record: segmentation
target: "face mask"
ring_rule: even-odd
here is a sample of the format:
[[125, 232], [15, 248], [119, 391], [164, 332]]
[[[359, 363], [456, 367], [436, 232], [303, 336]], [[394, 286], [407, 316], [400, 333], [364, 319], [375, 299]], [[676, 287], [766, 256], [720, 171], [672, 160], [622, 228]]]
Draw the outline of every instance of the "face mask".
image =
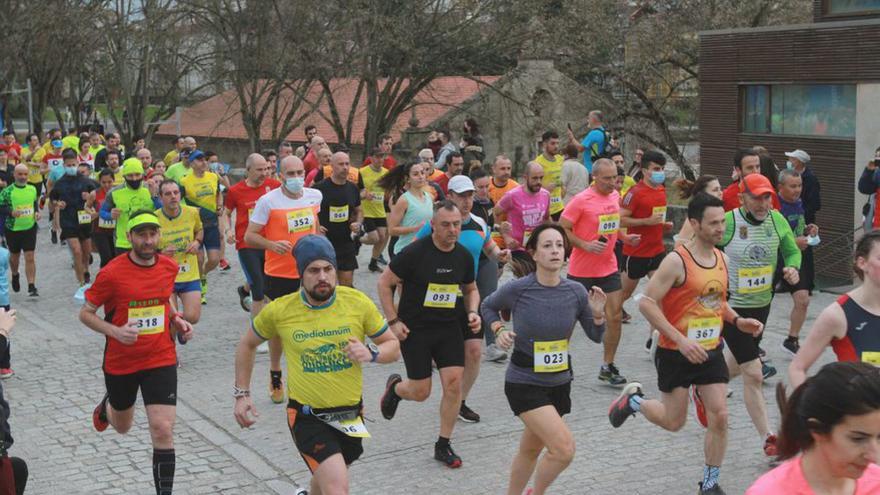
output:
[[211, 162], [213, 163], [209, 163], [209, 166], [210, 170], [215, 172], [219, 170], [219, 166], [220, 166], [219, 162]]
[[793, 169], [794, 167], [792, 162], [790, 161], [786, 161], [786, 168], [789, 169]]
[[71, 176], [72, 176], [76, 175], [77, 171], [77, 167], [75, 166], [71, 166], [73, 167], [64, 167], [64, 171], [66, 175]]
[[656, 185], [661, 185], [665, 183], [665, 171], [653, 171], [651, 173], [650, 180]]
[[51, 144], [54, 148], [61, 148], [63, 144], [62, 140], [53, 140], [52, 139]]
[[129, 179], [125, 179], [126, 184], [131, 188], [133, 189], [137, 189], [141, 186], [142, 182], [142, 179], [135, 180]]
[[304, 187], [304, 178], [300, 177], [294, 177], [285, 179], [285, 186], [291, 193], [298, 194], [302, 192]]

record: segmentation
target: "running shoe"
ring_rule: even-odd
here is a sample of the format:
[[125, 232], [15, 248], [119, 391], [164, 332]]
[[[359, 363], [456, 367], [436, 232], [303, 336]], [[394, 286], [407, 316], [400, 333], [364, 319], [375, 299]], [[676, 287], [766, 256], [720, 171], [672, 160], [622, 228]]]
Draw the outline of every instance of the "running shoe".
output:
[[46, 199], [45, 195], [41, 195], [40, 199], [39, 200], [39, 208], [40, 210], [44, 209], [45, 205]]
[[86, 271], [84, 273], [84, 280], [86, 284], [90, 284], [91, 280], [91, 277], [90, 272]]
[[90, 284], [84, 284], [78, 288], [74, 295], [74, 299], [83, 303], [85, 300], [84, 292], [90, 287]]
[[245, 289], [243, 285], [237, 287], [237, 291], [240, 299], [240, 304], [243, 310], [249, 313], [251, 309], [250, 303], [246, 303], [251, 297], [250, 293]]
[[690, 392], [691, 398], [694, 404], [695, 414], [698, 421], [704, 428], [708, 428], [708, 422], [705, 407], [698, 390], [696, 386], [690, 386]]
[[379, 264], [382, 265], [388, 265], [388, 261], [384, 258], [384, 255], [380, 254], [378, 258], [376, 259]]
[[619, 371], [613, 363], [607, 365], [603, 365], [600, 369], [598, 377], [599, 380], [613, 386], [621, 386], [627, 383], [626, 378], [620, 375]]
[[205, 294], [201, 295], [200, 301], [201, 305], [207, 305], [207, 300]]
[[10, 378], [14, 375], [14, 371], [10, 368], [0, 368], [0, 379], [6, 379]]
[[462, 460], [452, 449], [450, 443], [442, 447], [439, 443], [435, 443], [435, 449], [434, 458], [443, 463], [450, 468], [459, 468], [462, 464]]
[[402, 382], [402, 377], [398, 374], [392, 374], [387, 379], [385, 391], [380, 400], [380, 409], [383, 416], [386, 420], [390, 420], [395, 416], [397, 408], [401, 398], [391, 391], [398, 383]]
[[499, 347], [494, 343], [487, 345], [485, 352], [486, 356], [486, 360], [493, 362], [502, 362], [506, 360], [508, 356], [506, 352]]
[[30, 284], [28, 290], [28, 295], [31, 297], [38, 297], [39, 295], [38, 291], [35, 285]]
[[766, 357], [766, 351], [762, 348], [759, 345], [758, 349], [758, 353], [760, 358], [762, 358], [762, 359]]
[[57, 244], [58, 242], [58, 236], [56, 231], [52, 230], [51, 233], [51, 243], [53, 244]]
[[763, 450], [766, 456], [771, 457], [776, 457], [778, 454], [777, 442], [777, 438], [775, 434], [771, 434], [766, 437], [763, 448]]
[[790, 336], [785, 339], [781, 345], [782, 349], [792, 355], [792, 356], [796, 355], [800, 348], [799, 343], [798, 337], [792, 337]]
[[632, 318], [632, 316], [624, 310], [622, 310], [621, 324], [622, 323], [627, 324], [631, 322]]
[[378, 262], [379, 261], [375, 259], [371, 259], [368, 265], [368, 268], [370, 272], [379, 273], [383, 271], [383, 269], [379, 266]]
[[466, 405], [465, 401], [462, 401], [459, 413], [458, 418], [465, 422], [470, 423], [478, 423], [480, 420], [480, 415], [475, 412]]
[[14, 292], [17, 293], [21, 290], [20, 284], [20, 275], [15, 273], [12, 277], [11, 285]]
[[763, 379], [765, 380], [777, 374], [777, 369], [774, 367], [762, 361], [762, 371]]
[[269, 387], [270, 397], [273, 403], [279, 404], [284, 402], [285, 397], [282, 380], [280, 372], [277, 374], [272, 374], [270, 371], [270, 385]]
[[634, 415], [635, 412], [630, 405], [630, 399], [636, 395], [643, 397], [641, 384], [637, 382], [631, 382], [624, 387], [616, 400], [612, 402], [608, 412], [609, 420], [614, 428], [620, 427], [629, 417]]
[[96, 431], [101, 432], [105, 431], [109, 425], [109, 421], [107, 417], [107, 402], [109, 398], [109, 394], [105, 394], [103, 398], [95, 408], [93, 412], [93, 425]]
[[219, 262], [218, 266], [221, 271], [227, 271], [231, 269], [231, 267], [229, 263], [225, 258], [221, 258]]
[[721, 489], [720, 485], [716, 484], [711, 488], [707, 490], [702, 490], [702, 482], [699, 483], [698, 495], [710, 494], [711, 495], [726, 495], [726, 493]]
[[269, 346], [268, 341], [265, 341], [258, 345], [256, 352], [259, 354], [265, 354], [269, 352]]

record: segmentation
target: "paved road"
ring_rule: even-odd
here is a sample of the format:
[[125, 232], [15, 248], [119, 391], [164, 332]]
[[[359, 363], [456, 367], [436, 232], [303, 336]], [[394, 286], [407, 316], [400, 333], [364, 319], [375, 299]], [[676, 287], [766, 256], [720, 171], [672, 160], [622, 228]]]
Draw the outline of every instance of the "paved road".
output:
[[[3, 383], [12, 408], [13, 453], [28, 460], [31, 473], [28, 494], [152, 493], [151, 450], [144, 414], [139, 402], [135, 427], [124, 437], [109, 430], [100, 434], [92, 430], [90, 413], [105, 391], [100, 369], [104, 339], [81, 325], [76, 317], [78, 306], [71, 297], [76, 288], [67, 249], [49, 244], [47, 230], [41, 231], [37, 255], [39, 299], [13, 293], [12, 304], [21, 314], [13, 339], [12, 363], [17, 375]], [[296, 483], [305, 484], [310, 477], [290, 438], [283, 406], [271, 404], [266, 391], [268, 358], [258, 355], [254, 385], [256, 406], [262, 414], [254, 428], [242, 431], [232, 417], [233, 352], [239, 336], [249, 323], [233, 289], [243, 279], [233, 255], [233, 270], [209, 276], [209, 302], [198, 325], [196, 339], [180, 350], [178, 421], [175, 428], [177, 459], [176, 494], [292, 494]], [[459, 470], [447, 470], [432, 459], [439, 401], [435, 395], [423, 404], [402, 403], [396, 418], [391, 423], [381, 418], [377, 402], [388, 373], [404, 371], [402, 362], [386, 366], [369, 365], [365, 370], [365, 397], [367, 424], [374, 438], [365, 442], [365, 456], [351, 468], [352, 494], [503, 494], [509, 467], [521, 430], [521, 423], [511, 414], [503, 393], [503, 365], [486, 363], [468, 403], [484, 417], [480, 424], [458, 424], [453, 442], [465, 465]], [[616, 431], [609, 426], [605, 411], [617, 392], [599, 383], [595, 377], [601, 358], [600, 346], [589, 344], [579, 332], [574, 338], [573, 355], [576, 378], [572, 388], [573, 412], [566, 420], [575, 434], [578, 451], [574, 462], [553, 486], [553, 494], [691, 494], [702, 471], [702, 430], [692, 418], [680, 433], [665, 433], [638, 416]], [[761, 450], [762, 443], [749, 420], [742, 402], [741, 380], [732, 383], [730, 443], [720, 480], [729, 494], [741, 493], [769, 465]], [[642, 382], [649, 397], [657, 397], [656, 375], [642, 346], [646, 333], [644, 320], [637, 315], [633, 323], [625, 326], [619, 365], [624, 375]], [[778, 298], [765, 339], [769, 355], [782, 372], [789, 362], [780, 349], [791, 304], [788, 296]], [[359, 271], [355, 284], [375, 299], [376, 275]], [[830, 294], [819, 294], [812, 303], [808, 327], [820, 310], [835, 298]], [[764, 393], [769, 399], [778, 378], [773, 378]], [[770, 407], [773, 424], [779, 419], [775, 408]]]

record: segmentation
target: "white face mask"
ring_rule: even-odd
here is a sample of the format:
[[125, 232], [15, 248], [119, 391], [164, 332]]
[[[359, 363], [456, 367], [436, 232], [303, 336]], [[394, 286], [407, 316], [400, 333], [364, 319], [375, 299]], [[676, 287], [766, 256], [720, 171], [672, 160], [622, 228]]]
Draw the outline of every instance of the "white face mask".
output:
[[793, 163], [790, 161], [786, 161], [786, 168], [789, 169], [793, 169], [794, 167]]

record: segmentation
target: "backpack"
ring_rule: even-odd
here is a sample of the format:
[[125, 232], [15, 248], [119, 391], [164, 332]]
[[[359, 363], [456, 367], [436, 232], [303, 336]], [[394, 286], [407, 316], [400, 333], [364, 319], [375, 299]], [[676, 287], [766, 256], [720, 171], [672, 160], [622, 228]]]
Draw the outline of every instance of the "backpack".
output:
[[610, 153], [613, 149], [610, 144], [611, 138], [610, 134], [605, 127], [600, 127], [599, 130], [601, 130], [603, 134], [603, 148], [600, 152], [592, 147], [591, 146], [590, 151], [591, 161], [595, 161], [596, 159], [608, 157]]

